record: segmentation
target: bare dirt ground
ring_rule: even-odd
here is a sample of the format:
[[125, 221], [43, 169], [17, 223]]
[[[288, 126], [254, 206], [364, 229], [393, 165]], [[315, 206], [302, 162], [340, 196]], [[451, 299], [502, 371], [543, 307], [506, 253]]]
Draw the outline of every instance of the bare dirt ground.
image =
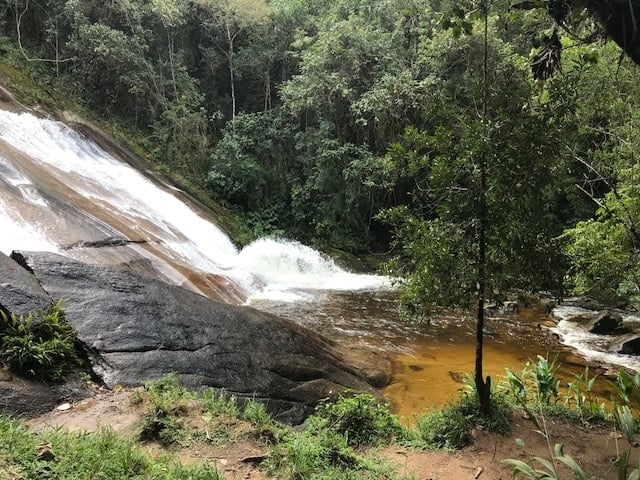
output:
[[[462, 480], [466, 479], [493, 480], [513, 478], [512, 469], [500, 462], [508, 457], [527, 461], [536, 456], [548, 457], [549, 447], [532, 423], [522, 415], [516, 414], [512, 419], [513, 433], [505, 436], [478, 428], [473, 431], [474, 441], [471, 445], [455, 453], [439, 451], [418, 451], [395, 445], [367, 452], [392, 462], [397, 466], [398, 473], [412, 476], [417, 480]], [[66, 404], [47, 414], [27, 421], [27, 425], [34, 431], [59, 427], [74, 431], [95, 431], [102, 427], [109, 427], [123, 435], [138, 439], [146, 410], [146, 405], [131, 401], [135, 394], [130, 390], [111, 391], [97, 389], [94, 396], [74, 404]], [[213, 465], [229, 480], [265, 480], [270, 478], [259, 465], [269, 449], [263, 439], [257, 438], [249, 425], [240, 421], [234, 421], [225, 426], [231, 433], [229, 440], [221, 445], [213, 445], [209, 442], [191, 442], [188, 447], [171, 449], [184, 463], [207, 462]], [[572, 424], [556, 418], [548, 418], [545, 423], [553, 443], [564, 443], [564, 452], [577, 460], [589, 477], [604, 480], [617, 478], [615, 461], [618, 456], [617, 452], [625, 447], [626, 442], [610, 427], [596, 428]], [[166, 453], [165, 449], [156, 443], [144, 443], [144, 448], [152, 455]], [[638, 451], [632, 454], [633, 462], [638, 466]], [[524, 448], [517, 446], [516, 437], [524, 441]], [[566, 470], [562, 478], [574, 478]]]

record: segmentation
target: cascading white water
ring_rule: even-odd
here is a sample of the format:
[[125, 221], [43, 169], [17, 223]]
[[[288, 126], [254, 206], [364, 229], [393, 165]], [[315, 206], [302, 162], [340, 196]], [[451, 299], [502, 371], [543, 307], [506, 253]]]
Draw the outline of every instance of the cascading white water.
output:
[[[634, 355], [618, 354], [613, 347], [621, 338], [617, 335], [599, 335], [591, 333], [580, 322], [572, 321], [575, 317], [595, 314], [591, 311], [577, 307], [563, 305], [554, 309], [553, 314], [559, 320], [556, 327], [552, 329], [561, 339], [564, 344], [576, 350], [585, 358], [596, 363], [617, 365], [640, 372], [640, 358]], [[630, 331], [640, 332], [640, 318], [632, 315], [623, 315], [623, 326]]]
[[15, 219], [13, 212], [7, 212], [4, 205], [0, 204], [0, 231], [3, 232], [0, 236], [0, 251], [8, 254], [18, 246], [24, 250], [59, 252], [58, 246], [49, 241], [44, 233], [40, 231], [35, 227]]
[[375, 275], [353, 274], [342, 269], [330, 258], [309, 247], [296, 242], [264, 238], [256, 241], [244, 248], [240, 253], [237, 260], [237, 266], [254, 274], [263, 282], [264, 288], [254, 294], [254, 298], [269, 299], [288, 299], [304, 297], [300, 290], [364, 290], [390, 286], [388, 279]]
[[[83, 135], [59, 122], [35, 117], [26, 113], [17, 114], [0, 110], [0, 169], [0, 226], [3, 232], [0, 250], [7, 254], [13, 249], [57, 251], [83, 260], [98, 254], [95, 250], [90, 253], [64, 249], [79, 242], [96, 241], [110, 237], [118, 237], [146, 244], [146, 248], [131, 246], [156, 264], [156, 269], [165, 271], [177, 283], [188, 283], [183, 271], [187, 269], [230, 278], [250, 297], [265, 292], [286, 299], [300, 298], [286, 291], [305, 289], [351, 289], [376, 288], [390, 284], [383, 276], [350, 274], [314, 250], [297, 243], [262, 239], [239, 252], [226, 234], [187, 203], [180, 193], [164, 188], [121, 160], [111, 155]], [[158, 256], [169, 262], [158, 261]]]
[[94, 143], [59, 122], [39, 119], [31, 115], [0, 112], [0, 137], [45, 167], [53, 175], [80, 195], [102, 204], [103, 208], [114, 211], [125, 221], [135, 228], [139, 225], [150, 224], [163, 239], [177, 254], [189, 259], [199, 268], [217, 270], [230, 267], [237, 252], [228, 237], [214, 225], [205, 221], [184, 203], [174, 196], [161, 189], [133, 168], [108, 154]]

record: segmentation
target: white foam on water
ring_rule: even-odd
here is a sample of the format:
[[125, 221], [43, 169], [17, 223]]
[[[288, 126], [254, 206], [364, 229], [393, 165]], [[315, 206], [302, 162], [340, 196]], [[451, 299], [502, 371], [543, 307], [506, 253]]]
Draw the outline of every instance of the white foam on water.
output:
[[[56, 178], [78, 195], [93, 200], [95, 204], [117, 215], [120, 220], [133, 227], [141, 236], [164, 246], [167, 255], [195, 269], [227, 276], [242, 286], [250, 297], [292, 302], [309, 300], [315, 290], [372, 290], [392, 287], [387, 277], [351, 273], [339, 267], [333, 260], [313, 249], [297, 242], [271, 239], [257, 240], [239, 252], [226, 234], [213, 223], [204, 218], [183, 201], [158, 185], [124, 162], [112, 156], [92, 141], [60, 122], [37, 118], [31, 114], [0, 111], [0, 137], [45, 168], [48, 175]], [[14, 233], [3, 239], [8, 248], [27, 248], [27, 237], [32, 239], [31, 245], [57, 252], [58, 247], [43, 234], [45, 226], [22, 223], [14, 219], [2, 231], [9, 229]], [[17, 187], [26, 201], [44, 207], [46, 203], [32, 182], [7, 160], [0, 163], [0, 173], [7, 183]], [[3, 221], [7, 222], [9, 212], [5, 211]]]
[[[570, 319], [579, 315], [593, 314], [593, 311], [571, 306], [559, 306], [554, 309], [553, 314], [559, 320], [556, 327], [550, 329], [559, 336], [562, 343], [574, 349], [582, 356], [588, 360], [602, 364], [606, 364], [624, 367], [636, 371], [640, 371], [640, 358], [636, 356], [615, 353], [607, 350], [616, 341], [616, 337], [588, 333], [584, 325]], [[633, 316], [623, 316], [623, 325], [631, 327], [637, 326], [640, 320]]]
[[9, 212], [4, 204], [0, 200], [0, 242], [0, 251], [9, 256], [13, 250], [47, 251], [56, 253], [60, 252], [59, 246], [48, 239], [46, 234], [39, 227], [28, 224], [18, 217], [15, 212]]
[[[266, 287], [262, 291], [254, 293], [253, 297], [274, 300], [279, 299], [284, 301], [288, 298], [299, 300], [305, 298], [305, 292], [317, 290], [329, 290], [348, 291], [386, 289], [391, 288], [391, 281], [385, 276], [351, 273], [338, 266], [332, 259], [309, 247], [294, 241], [262, 238], [245, 247], [239, 254], [237, 266], [251, 272], [259, 278]], [[295, 292], [295, 296], [290, 296]]]
[[30, 179], [17, 170], [6, 158], [0, 155], [0, 177], [8, 184], [17, 188], [24, 200], [31, 204], [44, 207], [49, 206], [45, 199], [41, 196], [39, 191], [33, 184]]
[[177, 255], [189, 260], [194, 266], [203, 270], [216, 272], [231, 267], [238, 251], [225, 233], [213, 224], [200, 216], [182, 201], [159, 187], [135, 169], [110, 155], [93, 142], [59, 122], [37, 118], [29, 114], [16, 114], [0, 111], [0, 137], [32, 158], [64, 173], [66, 183], [83, 196], [96, 199], [129, 218], [132, 223], [148, 220], [164, 232], [164, 239]]

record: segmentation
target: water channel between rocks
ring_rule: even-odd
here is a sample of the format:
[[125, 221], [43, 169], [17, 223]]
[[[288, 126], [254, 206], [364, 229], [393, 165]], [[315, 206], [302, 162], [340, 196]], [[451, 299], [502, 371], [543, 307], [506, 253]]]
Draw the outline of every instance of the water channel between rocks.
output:
[[[430, 409], [441, 407], [458, 398], [461, 390], [465, 388], [464, 377], [474, 371], [475, 359], [475, 319], [471, 316], [454, 315], [437, 317], [429, 324], [406, 323], [400, 316], [397, 292], [386, 290], [377, 292], [330, 292], [316, 293], [310, 300], [291, 303], [266, 300], [254, 300], [252, 306], [292, 319], [340, 343], [376, 350], [390, 355], [396, 363], [392, 383], [382, 390], [394, 410], [404, 421], [411, 422], [413, 418]], [[536, 359], [537, 355], [547, 356], [550, 360], [557, 354], [562, 366], [559, 374], [570, 381], [575, 373], [582, 373], [585, 363], [569, 348], [561, 344], [551, 331], [542, 324], [550, 319], [540, 308], [521, 308], [519, 313], [488, 318], [485, 322], [484, 359], [485, 374], [498, 381], [504, 377], [506, 367], [519, 372], [528, 359]], [[602, 398], [610, 398], [608, 382], [603, 378], [596, 389]], [[604, 373], [605, 368], [594, 368], [591, 373]]]

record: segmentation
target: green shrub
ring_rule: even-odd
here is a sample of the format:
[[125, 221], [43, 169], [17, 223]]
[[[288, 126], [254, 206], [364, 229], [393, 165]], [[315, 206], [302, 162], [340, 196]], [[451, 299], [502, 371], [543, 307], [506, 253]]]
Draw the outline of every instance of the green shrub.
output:
[[314, 414], [307, 419], [304, 430], [282, 429], [264, 464], [269, 473], [280, 478], [295, 480], [379, 480], [396, 478], [391, 467], [378, 459], [374, 460], [359, 455], [353, 450], [353, 446], [375, 445], [392, 440], [401, 436], [405, 433], [396, 416], [390, 413], [387, 404], [381, 404], [373, 395], [363, 394], [348, 396], [340, 396], [336, 402], [325, 401], [318, 405]]
[[165, 375], [160, 379], [150, 381], [146, 383], [144, 389], [148, 393], [151, 403], [167, 411], [186, 408], [186, 403], [195, 396], [181, 385], [177, 374], [172, 373]]
[[480, 407], [474, 392], [470, 394], [466, 392], [460, 397], [457, 402], [443, 409], [427, 413], [418, 419], [416, 424], [407, 436], [409, 445], [420, 448], [435, 449], [457, 450], [471, 443], [472, 439], [471, 431], [474, 426], [480, 425], [489, 430], [504, 434], [510, 432], [511, 428], [509, 420], [511, 408], [503, 396], [496, 392], [491, 395], [491, 407], [488, 415], [482, 414]]
[[640, 404], [640, 371], [633, 376], [623, 369], [620, 369], [617, 374], [616, 378], [616, 382], [612, 382], [612, 386], [615, 388], [617, 400], [621, 405], [636, 405]]
[[277, 422], [274, 421], [267, 411], [264, 405], [254, 399], [250, 399], [245, 402], [243, 409], [242, 418], [250, 423], [255, 428], [256, 436], [268, 442], [276, 442], [283, 433], [282, 429]]
[[62, 303], [58, 301], [50, 309], [33, 313], [29, 313], [26, 317], [0, 312], [0, 360], [16, 372], [23, 375], [29, 375], [45, 381], [59, 380], [76, 367], [81, 364], [76, 348], [76, 333], [72, 326], [65, 319]]
[[[563, 444], [554, 443], [546, 426], [545, 416], [549, 414], [576, 421], [612, 420], [616, 431], [621, 433], [626, 442], [626, 448], [616, 443], [617, 457], [615, 463], [617, 467], [617, 478], [623, 480], [640, 480], [640, 468], [631, 465], [630, 459], [633, 448], [637, 446], [636, 438], [638, 423], [628, 403], [634, 404], [640, 396], [640, 374], [632, 376], [623, 370], [619, 370], [616, 382], [611, 384], [616, 388], [616, 396], [613, 400], [613, 414], [608, 415], [603, 404], [592, 395], [595, 378], [590, 376], [588, 366], [581, 375], [574, 375], [575, 381], [569, 383], [565, 406], [551, 404], [546, 396], [539, 393], [546, 390], [537, 382], [525, 382], [525, 378], [538, 378], [530, 375], [541, 367], [545, 370], [547, 363], [542, 360], [539, 356], [538, 368], [532, 369], [529, 361], [525, 368], [530, 369], [519, 376], [508, 370], [508, 382], [505, 386], [506, 390], [527, 413], [527, 417], [532, 421], [548, 445], [548, 455], [544, 457], [534, 457], [526, 461], [515, 459], [507, 459], [502, 462], [513, 468], [514, 478], [560, 480], [558, 465], [566, 466], [576, 479], [585, 479], [590, 478], [572, 457], [563, 453]], [[543, 376], [552, 380], [544, 385], [557, 385], [552, 389], [556, 391], [559, 384], [552, 376]], [[516, 439], [520, 445], [524, 446], [522, 439]]]
[[319, 404], [314, 414], [309, 418], [308, 423], [310, 429], [315, 430], [326, 428], [346, 437], [349, 445], [356, 446], [388, 443], [403, 436], [404, 430], [396, 416], [390, 412], [388, 404], [382, 404], [373, 396], [369, 394], [357, 394], [349, 396], [340, 395], [336, 402], [323, 401]]
[[308, 429], [301, 432], [289, 431], [289, 435], [285, 436], [282, 441], [273, 447], [263, 464], [269, 474], [279, 478], [293, 480], [390, 480], [398, 478], [394, 471], [394, 466], [377, 457], [373, 458], [358, 455], [349, 444], [347, 437], [334, 431], [326, 429], [315, 431]]
[[140, 440], [155, 440], [166, 446], [177, 445], [185, 447], [189, 445], [189, 436], [183, 423], [177, 418], [168, 414], [167, 412], [160, 410], [150, 410], [145, 416], [142, 431], [140, 435]]
[[470, 415], [465, 415], [461, 409], [456, 405], [453, 406], [439, 411], [430, 412], [419, 418], [413, 430], [413, 437], [410, 443], [415, 446], [433, 449], [440, 449], [455, 450], [460, 449], [470, 443], [472, 439], [470, 432], [472, 424]]
[[323, 472], [336, 471], [354, 468], [358, 463], [358, 459], [347, 443], [346, 438], [329, 431], [313, 432], [308, 430], [301, 432], [295, 433], [285, 441], [274, 446], [267, 458], [266, 463], [268, 473], [294, 480], [304, 480], [315, 478]]
[[582, 421], [592, 422], [606, 419], [607, 414], [605, 405], [594, 392], [595, 381], [599, 375], [590, 376], [589, 369], [587, 365], [581, 374], [573, 374], [574, 381], [567, 383], [567, 392], [565, 396], [565, 407], [576, 414]]
[[[608, 416], [605, 405], [594, 392], [595, 383], [597, 376], [591, 376], [588, 366], [579, 374], [573, 374], [573, 381], [569, 381], [564, 384], [556, 376], [561, 365], [557, 361], [557, 356], [550, 362], [544, 357], [538, 354], [536, 362], [528, 360], [519, 373], [507, 368], [506, 378], [500, 385], [500, 391], [513, 403], [527, 412], [528, 417], [534, 419], [541, 415], [548, 415], [576, 422], [596, 422], [606, 420]], [[635, 394], [634, 378], [624, 372], [613, 385], [618, 393], [619, 401], [631, 400]], [[640, 374], [636, 380], [640, 386]]]

